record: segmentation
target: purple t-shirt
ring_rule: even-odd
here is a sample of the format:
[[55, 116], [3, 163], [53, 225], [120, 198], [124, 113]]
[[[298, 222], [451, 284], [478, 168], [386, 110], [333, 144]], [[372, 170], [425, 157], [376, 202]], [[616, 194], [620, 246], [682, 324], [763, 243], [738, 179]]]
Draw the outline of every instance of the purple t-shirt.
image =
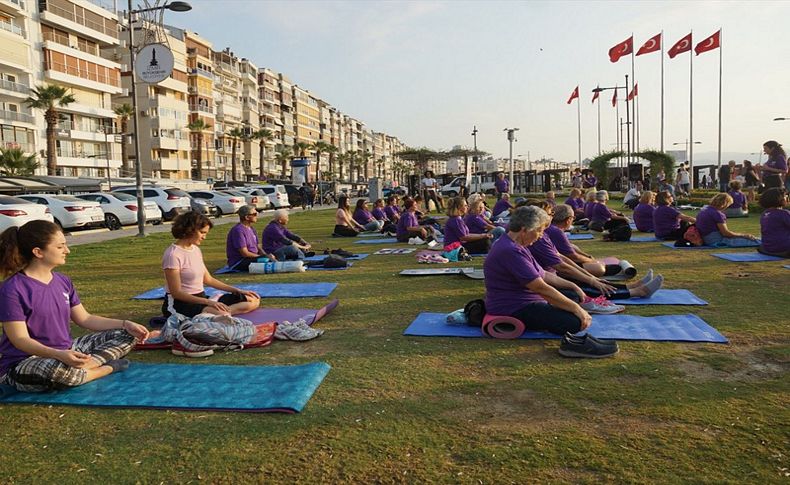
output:
[[[71, 308], [81, 303], [76, 291], [70, 279], [64, 275], [56, 272], [52, 272], [53, 279], [47, 285], [20, 272], [7, 279], [0, 288], [0, 322], [25, 321], [29, 336], [34, 340], [53, 349], [68, 350], [72, 344], [69, 322]], [[5, 375], [11, 368], [31, 355], [14, 347], [5, 334], [0, 337], [0, 376]]]
[[779, 253], [790, 251], [790, 211], [783, 209], [773, 208], [764, 211], [761, 216], [760, 220], [761, 228], [761, 239], [763, 248], [768, 252]]
[[645, 232], [653, 232], [654, 226], [653, 217], [656, 207], [649, 204], [643, 203], [640, 202], [635, 208], [633, 212], [633, 219], [638, 231]]
[[502, 213], [512, 208], [512, 206], [509, 201], [504, 199], [499, 199], [494, 206], [492, 213], [493, 216], [497, 216]]
[[568, 256], [576, 253], [566, 234], [562, 229], [552, 224], [543, 233], [548, 235], [557, 251], [561, 254]]
[[612, 218], [612, 214], [609, 208], [605, 204], [601, 203], [597, 203], [591, 208], [591, 213], [590, 220], [596, 222], [605, 223]]
[[592, 202], [588, 201], [584, 203], [584, 214], [585, 218], [590, 219], [591, 219], [592, 215], [592, 212], [595, 206], [598, 205], [597, 202]]
[[487, 224], [482, 215], [465, 214], [463, 220], [467, 227], [469, 233], [476, 234], [482, 234], [487, 232], [486, 226]]
[[384, 212], [389, 220], [394, 220], [396, 219], [398, 214], [400, 214], [400, 209], [396, 206], [391, 206], [389, 205], [384, 208]]
[[388, 218], [383, 208], [379, 207], [375, 207], [371, 213], [373, 217], [377, 220], [381, 221], [388, 220]]
[[733, 203], [727, 209], [742, 209], [746, 204], [746, 197], [742, 192], [738, 191], [729, 191], [728, 193], [733, 199]]
[[497, 178], [495, 181], [495, 186], [496, 190], [500, 193], [507, 193], [509, 190], [509, 181], [506, 179], [501, 179]]
[[511, 315], [519, 311], [526, 305], [534, 303], [545, 303], [545, 299], [540, 295], [527, 289], [526, 285], [538, 278], [542, 278], [545, 273], [529, 251], [524, 247], [517, 244], [509, 236], [502, 236], [492, 246], [490, 251], [484, 262], [485, 284], [486, 289], [485, 302], [487, 313], [495, 315]]
[[469, 229], [460, 216], [454, 216], [448, 218], [444, 228], [444, 245], [447, 246], [457, 242], [463, 244], [460, 238], [467, 235], [470, 233]]
[[284, 246], [292, 244], [292, 240], [299, 240], [299, 237], [287, 230], [287, 228], [281, 224], [275, 221], [271, 221], [262, 232], [262, 246], [265, 252], [272, 253]]
[[574, 211], [583, 209], [585, 204], [583, 200], [579, 198], [572, 198], [570, 197], [566, 199], [564, 203], [571, 206], [574, 210]]
[[711, 206], [706, 205], [700, 212], [696, 220], [696, 226], [702, 237], [703, 237], [714, 232], [718, 232], [718, 228], [717, 224], [725, 223], [727, 218], [725, 214]]
[[353, 215], [353, 219], [358, 223], [363, 226], [368, 223], [374, 219], [370, 211], [366, 209], [360, 208], [361, 209], [356, 209]]
[[532, 244], [528, 249], [536, 261], [545, 271], [555, 272], [557, 271], [552, 267], [562, 262], [562, 260], [548, 233], [544, 232], [543, 236]]
[[[765, 162], [765, 166], [775, 169], [782, 170], [785, 174], [788, 170], [788, 166], [785, 157], [780, 155], [776, 159], [772, 158]], [[770, 175], [776, 175], [775, 173], [771, 172]]]
[[406, 211], [402, 215], [397, 224], [396, 229], [397, 238], [401, 238], [406, 236], [409, 234], [408, 229], [410, 227], [415, 227], [419, 226], [418, 220], [414, 212]]
[[589, 175], [585, 180], [584, 184], [591, 188], [595, 188], [597, 186], [598, 180], [594, 175]]
[[254, 229], [239, 223], [234, 226], [229, 232], [226, 239], [226, 253], [228, 266], [232, 266], [244, 258], [239, 252], [241, 248], [245, 248], [253, 254], [258, 254], [258, 239]]
[[680, 227], [678, 216], [682, 213], [675, 208], [668, 205], [658, 205], [653, 213], [653, 224], [656, 237], [660, 239], [669, 236], [674, 231]]

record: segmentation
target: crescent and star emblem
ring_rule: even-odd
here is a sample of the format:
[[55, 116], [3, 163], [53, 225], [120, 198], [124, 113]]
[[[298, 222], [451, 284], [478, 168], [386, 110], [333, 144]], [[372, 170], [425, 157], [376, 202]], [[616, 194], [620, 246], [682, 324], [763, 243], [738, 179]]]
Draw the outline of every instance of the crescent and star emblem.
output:
[[708, 47], [712, 47], [714, 43], [714, 39], [713, 38], [709, 38], [706, 42], [702, 47], [706, 48]]

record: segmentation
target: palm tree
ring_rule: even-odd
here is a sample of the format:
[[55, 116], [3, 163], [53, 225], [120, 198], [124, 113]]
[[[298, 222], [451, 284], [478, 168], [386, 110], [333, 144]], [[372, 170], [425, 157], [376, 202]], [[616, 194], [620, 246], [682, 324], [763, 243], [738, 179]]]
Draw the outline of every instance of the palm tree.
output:
[[232, 143], [232, 172], [231, 177], [233, 181], [237, 181], [237, 169], [236, 156], [238, 140], [245, 137], [244, 131], [240, 127], [235, 127], [225, 134], [231, 139]]
[[338, 180], [343, 180], [343, 174], [344, 174], [343, 170], [344, 164], [350, 160], [350, 157], [348, 153], [342, 153], [337, 155], [336, 160], [338, 164], [339, 172]]
[[28, 106], [44, 111], [44, 117], [47, 125], [46, 130], [47, 158], [47, 175], [54, 176], [57, 172], [56, 132], [59, 116], [57, 108], [67, 106], [75, 101], [75, 97], [68, 93], [68, 88], [53, 84], [31, 89], [32, 96], [28, 97], [25, 102]]
[[321, 157], [321, 153], [327, 153], [332, 145], [322, 141], [318, 141], [313, 144], [309, 147], [315, 152], [316, 160], [315, 181], [318, 182], [319, 178]]
[[385, 158], [381, 158], [375, 161], [376, 169], [376, 176], [379, 177], [383, 177], [383, 167], [385, 163]]
[[114, 108], [114, 112], [118, 118], [120, 126], [120, 130], [123, 137], [121, 145], [122, 168], [121, 172], [122, 176], [127, 176], [131, 174], [131, 168], [129, 164], [127, 146], [125, 142], [126, 140], [125, 136], [128, 135], [128, 122], [134, 113], [134, 109], [129, 103], [125, 103]]
[[[348, 159], [347, 159], [349, 166], [349, 181], [353, 182], [359, 178], [359, 168], [358, 151], [349, 151], [347, 153]], [[356, 177], [354, 177], [354, 173], [356, 170]]]
[[259, 129], [251, 134], [250, 137], [259, 141], [259, 174], [261, 181], [264, 177], [265, 171], [264, 169], [265, 151], [265, 145], [267, 141], [273, 138], [273, 134], [270, 130], [266, 129]]
[[330, 144], [326, 150], [329, 155], [329, 161], [328, 159], [329, 167], [329, 172], [334, 179], [335, 174], [334, 169], [334, 164], [335, 156], [338, 151], [338, 147]]
[[26, 155], [20, 148], [10, 148], [4, 149], [0, 148], [0, 174], [7, 176], [32, 176], [40, 166], [34, 154]]
[[402, 158], [400, 159], [411, 161], [415, 163], [415, 168], [418, 168], [422, 172], [426, 171], [430, 160], [442, 160], [447, 158], [447, 153], [428, 149], [428, 148], [423, 147], [421, 148], [410, 148], [394, 154], [396, 156]]
[[306, 150], [311, 149], [312, 145], [308, 143], [299, 141], [295, 143], [294, 142], [293, 148], [294, 146], [294, 153], [299, 155], [299, 156], [303, 158], [306, 157]]
[[281, 164], [282, 178], [286, 177], [287, 170], [287, 166], [290, 161], [292, 157], [292, 152], [290, 148], [284, 145], [278, 145], [276, 148], [275, 161]]
[[361, 159], [361, 163], [364, 167], [364, 178], [366, 181], [369, 177], [369, 162], [372, 157], [372, 153], [366, 149], [360, 154]]
[[202, 155], [203, 132], [210, 129], [212, 126], [199, 117], [187, 125], [187, 127], [192, 133], [196, 135], [197, 142], [196, 159], [196, 170], [197, 179], [203, 180]]

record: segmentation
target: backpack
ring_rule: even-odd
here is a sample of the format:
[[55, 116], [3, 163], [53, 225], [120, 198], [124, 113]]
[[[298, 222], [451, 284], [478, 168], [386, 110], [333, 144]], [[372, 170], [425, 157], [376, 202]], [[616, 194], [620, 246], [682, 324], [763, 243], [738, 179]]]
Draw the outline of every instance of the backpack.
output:
[[476, 299], [468, 302], [465, 306], [463, 310], [467, 320], [467, 325], [471, 326], [482, 327], [483, 319], [486, 313], [485, 301], [481, 299]]
[[704, 241], [701, 234], [695, 224], [691, 224], [686, 230], [684, 234], [682, 239], [689, 242], [694, 246], [700, 246], [704, 245]]
[[608, 234], [603, 237], [603, 240], [608, 241], [630, 241], [632, 234], [632, 230], [628, 224], [623, 224], [611, 229]]
[[257, 333], [256, 327], [251, 321], [235, 317], [218, 315], [202, 314], [189, 318], [176, 313], [171, 315], [162, 329], [161, 337], [166, 341], [177, 342], [186, 349], [194, 352], [208, 350], [239, 350], [250, 344], [254, 343]]
[[329, 254], [323, 261], [323, 268], [344, 268], [348, 266], [347, 260], [343, 257], [339, 255], [335, 254]]

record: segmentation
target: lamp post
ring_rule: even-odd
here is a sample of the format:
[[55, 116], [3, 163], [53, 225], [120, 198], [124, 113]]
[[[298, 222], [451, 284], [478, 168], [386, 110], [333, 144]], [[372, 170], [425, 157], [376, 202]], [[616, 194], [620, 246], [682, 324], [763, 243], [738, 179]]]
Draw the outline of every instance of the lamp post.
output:
[[519, 130], [519, 128], [506, 128], [502, 131], [507, 131], [507, 138], [509, 142], [509, 182], [511, 185], [510, 189], [511, 193], [514, 191], [515, 185], [513, 177], [514, 177], [513, 151], [513, 142], [517, 140], [515, 140], [515, 132]]
[[691, 142], [687, 139], [683, 142], [677, 142], [673, 143], [673, 146], [676, 146], [683, 145], [686, 153], [686, 157], [688, 161], [688, 149], [690, 145], [695, 144], [700, 144], [703, 142], [697, 141]]
[[777, 117], [772, 120], [774, 121], [790, 121], [790, 117]]
[[133, 111], [134, 143], [136, 158], [135, 176], [136, 182], [138, 213], [138, 237], [145, 237], [145, 213], [142, 178], [141, 152], [139, 139], [140, 135], [138, 117], [138, 108], [136, 86], [134, 32], [133, 21], [133, 16], [140, 13], [158, 10], [170, 10], [176, 12], [185, 12], [191, 10], [191, 5], [183, 1], [173, 1], [157, 7], [147, 8], [134, 10], [132, 7], [132, 0], [128, 0], [128, 9], [127, 26], [129, 33], [129, 45], [131, 80], [131, 94]]
[[[631, 149], [631, 142], [630, 127], [631, 123], [630, 118], [630, 112], [628, 108], [628, 104], [626, 101], [626, 115], [627, 135], [627, 150], [626, 154], [628, 162], [630, 165]], [[616, 90], [623, 89], [626, 94], [626, 100], [628, 93], [628, 76], [626, 73], [625, 78], [625, 86], [603, 87], [596, 87], [591, 91], [600, 93], [607, 90]], [[581, 166], [581, 160], [579, 160], [579, 166]]]

